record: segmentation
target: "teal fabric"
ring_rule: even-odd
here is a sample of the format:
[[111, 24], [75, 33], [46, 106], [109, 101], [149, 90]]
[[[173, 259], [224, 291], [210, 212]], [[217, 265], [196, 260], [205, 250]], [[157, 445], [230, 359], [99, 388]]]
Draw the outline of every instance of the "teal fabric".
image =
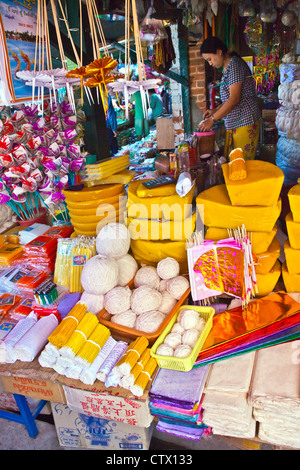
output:
[[134, 103], [135, 117], [135, 130], [136, 134], [138, 137], [143, 136], [145, 136], [149, 134], [149, 126], [148, 119], [145, 119], [143, 109], [140, 91], [136, 91], [131, 97], [130, 101], [133, 105]]
[[144, 115], [143, 110], [141, 95], [139, 91], [136, 91], [131, 97], [130, 101], [133, 105], [134, 104], [135, 115], [135, 119], [144, 119]]
[[161, 97], [155, 93], [151, 95], [150, 100], [150, 106], [152, 110], [152, 119], [156, 120], [156, 118], [162, 115], [164, 110], [163, 103]]

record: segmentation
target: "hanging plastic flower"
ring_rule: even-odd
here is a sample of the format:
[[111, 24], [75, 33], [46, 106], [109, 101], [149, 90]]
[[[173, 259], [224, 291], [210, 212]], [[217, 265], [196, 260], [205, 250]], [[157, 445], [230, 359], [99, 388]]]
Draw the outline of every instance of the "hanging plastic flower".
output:
[[87, 72], [87, 67], [83, 66], [82, 67], [73, 69], [74, 70], [69, 71], [66, 75], [67, 78], [80, 78], [81, 86], [81, 103], [83, 106], [83, 84], [84, 78], [88, 78], [93, 76], [93, 72]]
[[118, 62], [110, 57], [106, 57], [98, 59], [97, 59], [92, 62], [87, 66], [86, 65], [86, 70], [88, 73], [93, 72], [91, 73], [96, 73], [102, 70], [112, 70], [116, 68], [118, 64]]
[[[85, 84], [86, 86], [91, 88], [96, 87], [98, 87], [100, 92], [103, 108], [106, 112], [107, 108], [107, 94], [108, 94], [107, 90], [106, 85], [115, 81], [115, 77], [112, 74], [110, 69], [103, 69], [97, 73], [92, 77], [87, 80]], [[104, 86], [104, 91], [103, 89]]]

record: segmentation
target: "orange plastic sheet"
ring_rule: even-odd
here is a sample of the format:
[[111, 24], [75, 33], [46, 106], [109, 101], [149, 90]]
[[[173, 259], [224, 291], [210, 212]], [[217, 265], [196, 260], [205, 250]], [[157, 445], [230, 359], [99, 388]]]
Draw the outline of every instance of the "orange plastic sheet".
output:
[[213, 324], [210, 332], [197, 359], [197, 363], [214, 355], [229, 350], [234, 347], [247, 343], [280, 331], [284, 328], [290, 327], [300, 322], [300, 304], [293, 299], [285, 291], [279, 291], [257, 300], [250, 302], [247, 308], [238, 307], [215, 315], [213, 319]]

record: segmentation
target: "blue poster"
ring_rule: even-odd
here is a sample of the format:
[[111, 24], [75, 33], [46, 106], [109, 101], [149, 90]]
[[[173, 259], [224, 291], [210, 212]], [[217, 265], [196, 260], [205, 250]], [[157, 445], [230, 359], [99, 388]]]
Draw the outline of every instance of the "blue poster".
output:
[[10, 78], [13, 88], [15, 101], [23, 101], [32, 98], [32, 88], [25, 85], [24, 81], [17, 77], [17, 72], [26, 70], [33, 71], [34, 66], [36, 43], [37, 17], [37, 0], [0, 0], [0, 10], [3, 29], [6, 43], [6, 47], [10, 69]]

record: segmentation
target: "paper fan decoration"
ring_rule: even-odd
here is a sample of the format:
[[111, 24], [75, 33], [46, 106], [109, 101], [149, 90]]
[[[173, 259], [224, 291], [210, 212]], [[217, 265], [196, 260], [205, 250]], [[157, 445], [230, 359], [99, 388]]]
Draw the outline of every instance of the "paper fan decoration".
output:
[[116, 68], [118, 64], [116, 60], [111, 58], [112, 57], [103, 57], [105, 58], [100, 58], [95, 60], [89, 64], [86, 68], [87, 73], [92, 73], [96, 74], [101, 71], [104, 70], [112, 70]]
[[88, 73], [85, 66], [81, 66], [81, 67], [73, 69], [66, 74], [66, 78], [78, 78], [80, 79], [81, 89], [81, 103], [83, 106], [83, 95], [84, 79], [92, 76], [93, 75], [92, 73]]
[[202, 301], [222, 294], [223, 293], [241, 299], [243, 307], [247, 305], [251, 297], [255, 295], [257, 281], [256, 278], [251, 245], [250, 240], [245, 230], [245, 226], [229, 233], [229, 238], [215, 242], [215, 241], [199, 239], [199, 236], [190, 240], [187, 244], [187, 253], [192, 297], [194, 301]]
[[[111, 83], [109, 86], [114, 92], [121, 91], [124, 93], [125, 109], [125, 116], [127, 120], [129, 116], [129, 100], [130, 96], [137, 91], [140, 91], [141, 97], [145, 119], [148, 119], [148, 110], [149, 101], [148, 90], [156, 87], [162, 81], [159, 79], [147, 79], [147, 75], [143, 57], [140, 34], [137, 12], [136, 4], [135, 0], [125, 0], [125, 61], [124, 66], [125, 74], [124, 81]], [[131, 14], [132, 12], [133, 28], [136, 54], [138, 70], [138, 81], [130, 81], [130, 41], [131, 19]]]

